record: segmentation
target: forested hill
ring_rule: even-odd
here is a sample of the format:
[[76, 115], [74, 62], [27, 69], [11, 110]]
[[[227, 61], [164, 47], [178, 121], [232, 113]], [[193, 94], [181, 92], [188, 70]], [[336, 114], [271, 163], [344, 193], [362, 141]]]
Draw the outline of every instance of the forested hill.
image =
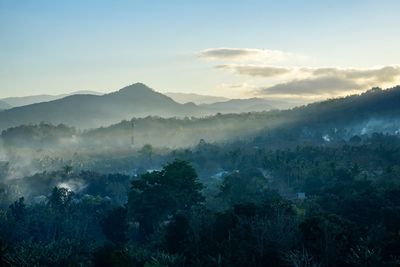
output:
[[311, 104], [297, 108], [295, 108], [291, 111], [291, 115], [299, 118], [304, 121], [311, 122], [352, 122], [364, 119], [372, 119], [376, 117], [387, 116], [395, 118], [400, 118], [400, 85], [392, 88], [384, 90], [378, 88], [374, 88], [360, 95], [354, 95], [342, 98], [334, 99]]
[[[11, 128], [3, 132], [1, 136], [5, 145], [35, 145], [39, 147], [59, 142], [65, 144], [83, 146], [89, 146], [95, 149], [102, 148], [106, 149], [111, 148], [116, 149], [130, 147], [134, 137], [134, 147], [140, 147], [146, 144], [151, 144], [156, 147], [185, 147], [195, 145], [202, 139], [208, 142], [228, 142], [236, 140], [256, 140], [258, 145], [278, 147], [282, 144], [290, 146], [299, 142], [325, 143], [334, 141], [347, 140], [356, 135], [369, 134], [375, 132], [398, 134], [400, 127], [400, 86], [388, 90], [373, 89], [363, 94], [320, 102], [297, 108], [281, 111], [277, 110], [266, 112], [245, 113], [237, 114], [219, 114], [202, 118], [167, 118], [155, 117], [137, 118], [122, 121], [116, 124], [87, 131], [57, 127], [47, 124], [43, 124], [36, 126], [24, 126]], [[124, 92], [106, 96], [109, 98], [119, 98]], [[166, 106], [175, 104], [172, 100], [167, 100]], [[69, 115], [73, 119], [72, 113], [78, 116], [72, 109]]]
[[[134, 133], [139, 144], [151, 143], [157, 146], [184, 146], [196, 144], [201, 139], [211, 142], [217, 142], [241, 139], [257, 139], [259, 144], [268, 143], [278, 143], [277, 138], [287, 145], [298, 142], [328, 142], [336, 140], [349, 139], [353, 136], [378, 132], [397, 134], [400, 128], [400, 86], [386, 90], [373, 89], [362, 94], [310, 104], [309, 105], [282, 111], [277, 110], [264, 112], [233, 114], [222, 114], [203, 118], [169, 119], [155, 118], [133, 119], [135, 126]], [[131, 122], [124, 121], [118, 124], [105, 128], [96, 129], [86, 133], [92, 139], [101, 138], [107, 143], [123, 140], [129, 140], [128, 136], [132, 134]], [[162, 138], [158, 133], [163, 132]]]

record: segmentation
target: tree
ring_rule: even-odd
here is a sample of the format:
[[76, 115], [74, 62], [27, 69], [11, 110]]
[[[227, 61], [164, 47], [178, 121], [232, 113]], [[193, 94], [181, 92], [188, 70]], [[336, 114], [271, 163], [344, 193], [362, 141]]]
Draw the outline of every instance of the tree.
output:
[[107, 213], [101, 224], [104, 235], [112, 242], [117, 245], [125, 243], [127, 240], [126, 234], [128, 230], [128, 225], [126, 220], [127, 212], [126, 208], [122, 207], [116, 207]]
[[62, 188], [54, 187], [52, 193], [48, 198], [49, 204], [52, 208], [59, 211], [63, 211], [68, 207], [71, 202], [73, 198], [74, 194], [73, 192], [65, 188]]
[[200, 192], [202, 186], [197, 180], [197, 174], [191, 165], [184, 161], [175, 160], [175, 161], [163, 167], [161, 171], [148, 172], [142, 175], [139, 179], [132, 182], [131, 190], [129, 194], [128, 205], [129, 212], [133, 219], [139, 223], [140, 232], [145, 236], [153, 232], [154, 228], [161, 222], [166, 220], [172, 216], [178, 211], [187, 211], [194, 205], [201, 203], [204, 199]]
[[26, 212], [26, 206], [24, 201], [24, 197], [20, 197], [18, 201], [16, 201], [12, 204], [9, 207], [11, 215], [13, 216], [16, 221], [20, 221], [23, 220], [24, 217]]
[[182, 253], [188, 246], [188, 240], [189, 222], [185, 215], [181, 214], [176, 214], [173, 219], [168, 225], [166, 229], [165, 241], [168, 252], [173, 253]]
[[240, 172], [235, 172], [225, 177], [222, 183], [220, 190], [221, 190], [219, 195], [227, 204], [232, 205], [242, 203], [254, 202], [254, 203], [262, 201], [263, 199], [269, 191], [268, 186], [267, 179], [260, 174], [249, 171], [242, 171]]

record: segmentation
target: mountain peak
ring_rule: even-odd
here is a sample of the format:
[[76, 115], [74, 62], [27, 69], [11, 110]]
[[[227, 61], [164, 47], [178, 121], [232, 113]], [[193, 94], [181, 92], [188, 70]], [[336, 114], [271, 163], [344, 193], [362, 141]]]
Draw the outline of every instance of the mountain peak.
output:
[[143, 83], [138, 82], [133, 84], [132, 84], [125, 87], [119, 90], [119, 92], [130, 91], [134, 91], [132, 90], [139, 91], [155, 91]]
[[145, 98], [151, 95], [157, 95], [158, 93], [154, 90], [146, 85], [142, 83], [135, 83], [130, 85], [129, 85], [122, 88], [117, 91], [104, 95], [105, 96], [110, 95], [108, 96], [121, 97], [125, 99], [136, 98]]

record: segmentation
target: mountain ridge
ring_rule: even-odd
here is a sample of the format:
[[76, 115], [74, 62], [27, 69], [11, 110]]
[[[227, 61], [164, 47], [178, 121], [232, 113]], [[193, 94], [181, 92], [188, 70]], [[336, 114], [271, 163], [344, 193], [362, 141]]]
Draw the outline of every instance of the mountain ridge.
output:
[[0, 112], [0, 130], [24, 124], [36, 124], [41, 122], [57, 124], [61, 123], [84, 129], [106, 126], [128, 118], [137, 117], [156, 116], [167, 117], [204, 116], [219, 113], [235, 113], [275, 109], [266, 100], [248, 99], [229, 100], [225, 102], [221, 102], [214, 104], [209, 104], [197, 105], [192, 102], [182, 104], [177, 102], [172, 98], [153, 89], [142, 83], [135, 83], [122, 88], [117, 91], [101, 95], [85, 94], [75, 94], [66, 96], [58, 99], [11, 108]]
[[13, 108], [0, 112], [0, 129], [4, 129], [23, 124], [33, 124], [43, 122], [56, 124], [61, 123], [84, 129], [109, 125], [130, 117], [142, 117], [151, 115], [176, 116], [194, 115], [200, 112], [197, 107], [191, 107], [179, 104], [170, 98], [159, 93], [140, 83], [136, 83], [125, 87], [116, 92], [102, 95], [72, 95], [47, 102], [37, 103]]
[[5, 110], [11, 108], [11, 104], [10, 106], [7, 102], [0, 100], [0, 111], [3, 110]]
[[[339, 144], [344, 140], [350, 140], [353, 136], [376, 133], [400, 134], [400, 86], [384, 90], [372, 89], [360, 95], [355, 95], [342, 98], [327, 100], [285, 110], [276, 110], [260, 112], [247, 112], [235, 114], [218, 114], [194, 118], [186, 118], [152, 116], [144, 117], [128, 117], [105, 127], [100, 127], [83, 131], [79, 129], [67, 130], [62, 132], [74, 132], [67, 138], [62, 134], [59, 142], [63, 147], [66, 140], [71, 140], [72, 144], [79, 147], [85, 146], [91, 150], [98, 149], [110, 150], [111, 149], [124, 150], [131, 147], [134, 135], [135, 146], [140, 147], [146, 144], [151, 144], [156, 147], [187, 147], [195, 145], [201, 140], [214, 143], [241, 140], [249, 143], [251, 147], [256, 146], [264, 146], [270, 149], [286, 147], [298, 144], [308, 144], [323, 145], [333, 142]], [[3, 144], [35, 143], [35, 140], [54, 140], [55, 132], [59, 132], [63, 127], [45, 124], [34, 126], [20, 126], [8, 129], [2, 133]], [[197, 105], [189, 104], [190, 108]], [[44, 143], [40, 143], [37, 147], [39, 147]]]
[[51, 101], [63, 98], [71, 95], [75, 95], [80, 94], [99, 95], [104, 94], [99, 92], [86, 90], [78, 90], [80, 91], [75, 91], [70, 93], [55, 95], [42, 94], [36, 95], [25, 96], [17, 97], [8, 97], [0, 99], [0, 101], [2, 101], [7, 103], [12, 107], [18, 107], [38, 103]]
[[187, 103], [192, 102], [198, 105], [207, 104], [211, 104], [213, 103], [226, 101], [230, 100], [230, 98], [215, 96], [205, 95], [193, 93], [188, 93], [172, 92], [168, 92], [164, 94], [174, 99], [177, 102], [183, 104]]

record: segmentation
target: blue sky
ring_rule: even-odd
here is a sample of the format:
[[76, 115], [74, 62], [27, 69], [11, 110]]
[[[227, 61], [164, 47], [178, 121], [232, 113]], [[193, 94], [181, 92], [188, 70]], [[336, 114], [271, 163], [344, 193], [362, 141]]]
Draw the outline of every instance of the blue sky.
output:
[[90, 90], [109, 92], [135, 82], [143, 82], [159, 91], [189, 92], [236, 97], [262, 96], [267, 97], [301, 97], [309, 99], [318, 99], [362, 91], [371, 86], [390, 86], [396, 84], [400, 75], [399, 28], [400, 1], [394, 1], [214, 1], [87, 1], [37, 1], [0, 0], [0, 97], [40, 94], [57, 94], [80, 90]]

